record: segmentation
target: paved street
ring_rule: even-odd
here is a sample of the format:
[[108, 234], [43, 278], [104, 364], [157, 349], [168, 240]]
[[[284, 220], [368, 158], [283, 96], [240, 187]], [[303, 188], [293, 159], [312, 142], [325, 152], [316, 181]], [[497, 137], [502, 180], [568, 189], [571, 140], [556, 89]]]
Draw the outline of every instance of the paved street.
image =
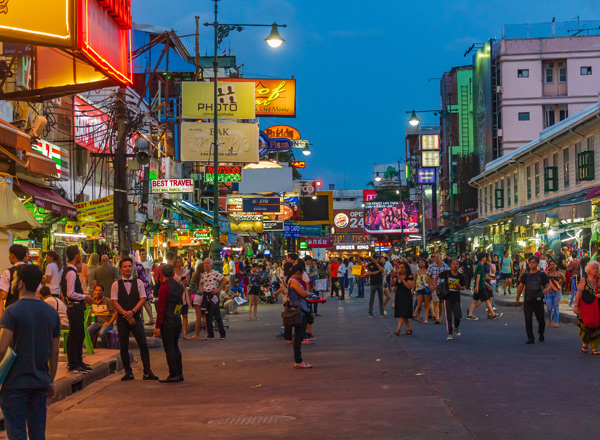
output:
[[[248, 321], [244, 313], [231, 318], [227, 341], [183, 341], [185, 383], [173, 385], [143, 382], [138, 365], [135, 382], [121, 383], [119, 374], [111, 376], [52, 406], [49, 413], [48, 438], [128, 438], [132, 439], [203, 438], [345, 438], [508, 439], [597, 438], [592, 426], [600, 383], [596, 378], [600, 360], [580, 353], [576, 327], [564, 323], [559, 329], [548, 329], [546, 343], [526, 346], [521, 310], [502, 308], [505, 314], [499, 321], [465, 321], [462, 326], [463, 336], [446, 342], [443, 326], [413, 323], [414, 335], [395, 337], [395, 319], [367, 319], [367, 302], [351, 298], [344, 303], [333, 300], [321, 308], [316, 325], [317, 342], [311, 346], [303, 346], [304, 360], [314, 365], [314, 370], [293, 370], [291, 347], [273, 337], [280, 325], [280, 305], [260, 306], [261, 321]], [[161, 377], [166, 376], [166, 366], [162, 350], [153, 350], [152, 355], [154, 370]], [[480, 308], [476, 313], [481, 317], [485, 312]]]

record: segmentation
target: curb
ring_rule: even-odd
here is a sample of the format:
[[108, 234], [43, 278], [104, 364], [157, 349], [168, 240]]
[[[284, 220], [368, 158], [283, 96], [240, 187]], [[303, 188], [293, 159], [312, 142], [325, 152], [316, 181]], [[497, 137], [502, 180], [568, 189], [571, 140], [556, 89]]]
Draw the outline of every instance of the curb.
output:
[[[561, 312], [559, 314], [559, 322], [573, 324], [577, 325], [577, 317], [573, 315]], [[496, 296], [495, 299], [495, 303], [502, 306], [516, 308], [515, 304], [515, 300], [511, 300]], [[466, 297], [472, 299], [472, 293], [464, 291], [461, 291], [461, 296]], [[522, 302], [519, 303], [522, 305]]]

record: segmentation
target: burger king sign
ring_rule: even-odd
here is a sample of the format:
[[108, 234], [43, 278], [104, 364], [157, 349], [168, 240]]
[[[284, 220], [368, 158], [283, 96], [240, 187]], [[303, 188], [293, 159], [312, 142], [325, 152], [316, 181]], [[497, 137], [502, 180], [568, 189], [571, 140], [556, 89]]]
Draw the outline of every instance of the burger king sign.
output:
[[349, 217], [344, 213], [338, 213], [334, 218], [334, 224], [337, 228], [342, 229], [346, 228], [348, 225], [349, 221]]

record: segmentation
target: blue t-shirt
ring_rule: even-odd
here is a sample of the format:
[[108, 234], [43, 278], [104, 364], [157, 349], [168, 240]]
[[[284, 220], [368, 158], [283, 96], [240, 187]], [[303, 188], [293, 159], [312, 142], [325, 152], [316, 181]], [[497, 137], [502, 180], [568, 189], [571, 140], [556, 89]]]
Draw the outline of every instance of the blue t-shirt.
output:
[[5, 310], [0, 319], [0, 328], [4, 328], [13, 332], [13, 340], [11, 345], [17, 356], [2, 386], [7, 389], [23, 389], [46, 388], [50, 385], [49, 368], [52, 344], [52, 338], [60, 338], [60, 319], [56, 310], [40, 299], [20, 299]]

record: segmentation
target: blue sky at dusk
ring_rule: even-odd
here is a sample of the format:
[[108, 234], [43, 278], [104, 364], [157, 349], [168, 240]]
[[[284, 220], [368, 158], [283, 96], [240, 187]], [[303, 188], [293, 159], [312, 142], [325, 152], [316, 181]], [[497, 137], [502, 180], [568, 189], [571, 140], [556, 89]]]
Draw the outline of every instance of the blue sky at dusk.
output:
[[[303, 174], [305, 178], [322, 180], [325, 187], [334, 182], [337, 189], [362, 189], [372, 177], [373, 163], [393, 162], [404, 157], [404, 129], [408, 120], [407, 109], [439, 109], [439, 77], [453, 66], [470, 64], [472, 56], [462, 57], [470, 45], [502, 36], [502, 24], [550, 22], [554, 16], [557, 21], [600, 19], [597, 1], [519, 0], [502, 0], [494, 2], [467, 0], [450, 2], [442, 0], [405, 1], [401, 0], [370, 2], [351, 0], [221, 0], [219, 19], [220, 23], [286, 23], [288, 27], [279, 31], [286, 41], [279, 49], [271, 49], [263, 42], [270, 28], [246, 28], [242, 33], [231, 33], [222, 46], [236, 56], [238, 64], [244, 63], [244, 77], [288, 78], [293, 75], [297, 80], [297, 119], [277, 118], [261, 118], [261, 129], [280, 123], [295, 126], [314, 146]], [[201, 23], [212, 21], [213, 2], [209, 0], [132, 0], [134, 21], [174, 29], [181, 35], [195, 32], [194, 16], [200, 16]], [[212, 29], [202, 26], [200, 32], [201, 55], [212, 55]], [[434, 115], [422, 115], [423, 123], [436, 123]], [[184, 41], [193, 51], [193, 38]]]

